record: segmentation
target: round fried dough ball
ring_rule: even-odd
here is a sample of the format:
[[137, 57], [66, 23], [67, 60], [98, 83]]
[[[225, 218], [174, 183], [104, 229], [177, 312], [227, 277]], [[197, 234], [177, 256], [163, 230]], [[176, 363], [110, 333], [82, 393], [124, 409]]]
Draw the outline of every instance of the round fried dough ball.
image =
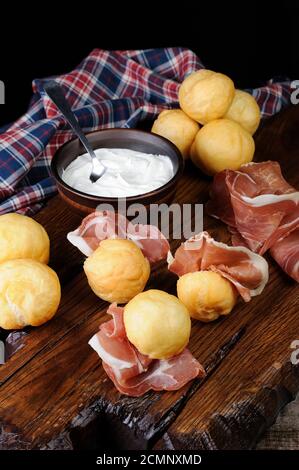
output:
[[172, 110], [166, 110], [162, 111], [156, 120], [155, 120], [151, 131], [170, 140], [174, 144], [175, 144], [180, 151], [184, 159], [188, 159], [191, 145], [199, 129], [199, 124], [189, 117], [182, 110], [176, 109]]
[[259, 106], [253, 96], [250, 94], [241, 90], [236, 90], [234, 98], [230, 107], [224, 117], [232, 120], [239, 123], [240, 125], [252, 135], [254, 134], [258, 127], [260, 122], [261, 116], [260, 110]]
[[28, 259], [18, 259], [4, 262], [0, 264], [0, 327], [7, 329], [19, 329], [29, 325], [38, 326], [46, 322], [52, 318], [56, 312], [60, 303], [61, 293], [60, 283], [57, 274], [50, 268], [46, 265], [37, 261]]
[[125, 306], [124, 313], [124, 320], [127, 337], [137, 350], [153, 359], [167, 359], [180, 353], [188, 344], [191, 330], [191, 322], [189, 312], [182, 302], [176, 297], [160, 290], [148, 290], [136, 296]]
[[134, 242], [124, 239], [108, 239], [101, 242], [100, 246], [86, 260], [84, 264], [84, 270], [91, 288], [97, 296], [109, 302], [126, 303], [136, 295], [143, 291], [150, 274], [150, 267], [149, 262], [140, 249]]
[[50, 246], [49, 238], [44, 228], [37, 222], [31, 218], [17, 213], [8, 213], [0, 216], [0, 262], [12, 259], [23, 259], [27, 258], [36, 260], [44, 263], [48, 263]]
[[205, 124], [215, 119], [223, 117], [233, 101], [235, 90], [233, 81], [227, 76], [221, 73], [214, 72], [210, 70], [203, 69], [192, 73], [182, 82], [179, 91], [179, 104], [183, 111], [191, 118], [202, 124]]
[[178, 298], [182, 301], [189, 311], [191, 316], [196, 319], [200, 320], [204, 322], [209, 322], [215, 320], [222, 315], [228, 315], [231, 311], [236, 303], [237, 297], [237, 293], [232, 283], [215, 272], [209, 271], [200, 271], [185, 274], [177, 281], [177, 288]]
[[209, 175], [213, 175], [225, 169], [238, 170], [242, 164], [251, 162], [254, 155], [255, 145], [252, 136], [239, 124], [228, 119], [219, 119], [213, 121], [201, 128], [196, 137], [191, 150], [191, 158], [194, 164], [200, 168], [205, 173]]

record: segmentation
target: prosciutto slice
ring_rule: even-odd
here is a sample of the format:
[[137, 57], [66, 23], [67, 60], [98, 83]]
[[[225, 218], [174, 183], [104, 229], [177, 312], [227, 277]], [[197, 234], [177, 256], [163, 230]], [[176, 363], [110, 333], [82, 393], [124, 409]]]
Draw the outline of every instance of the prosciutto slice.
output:
[[180, 276], [190, 272], [195, 272], [201, 270], [210, 270], [218, 273], [225, 278], [232, 282], [244, 300], [249, 302], [252, 297], [260, 294], [268, 281], [268, 264], [264, 258], [254, 253], [246, 247], [232, 247], [220, 242], [215, 241], [207, 232], [202, 232], [183, 243], [176, 251], [175, 257], [169, 256], [168, 260], [169, 264], [169, 270]]
[[[264, 254], [270, 248], [271, 254], [286, 272], [295, 279], [294, 272], [296, 265], [296, 255], [299, 262], [298, 252], [294, 246], [299, 243], [299, 193], [283, 178], [279, 164], [272, 161], [258, 163], [250, 163], [242, 166], [239, 171], [225, 170], [215, 176], [211, 191], [211, 199], [207, 205], [208, 213], [226, 223], [232, 233], [232, 245], [243, 245], [260, 254]], [[293, 231], [294, 235], [290, 236]]]
[[157, 391], [166, 390], [176, 390], [181, 388], [188, 382], [198, 376], [205, 377], [205, 372], [203, 368], [187, 349], [178, 355], [168, 360], [153, 360], [137, 351], [137, 349], [127, 340], [123, 318], [123, 308], [117, 307], [116, 304], [111, 304], [107, 312], [111, 314], [113, 319], [106, 322], [101, 325], [99, 332], [94, 335], [89, 342], [90, 346], [96, 351], [102, 360], [105, 371], [120, 393], [136, 397], [140, 396], [152, 389]]
[[103, 366], [107, 374], [114, 384], [120, 393], [132, 396], [141, 396], [150, 390], [160, 391], [164, 390], [169, 391], [174, 391], [180, 389], [191, 380], [198, 376], [203, 377], [205, 376], [205, 372], [203, 368], [193, 356], [189, 350], [185, 349], [182, 353], [167, 360], [157, 360], [153, 361], [148, 370], [141, 374], [131, 378], [124, 382], [118, 380], [114, 373], [113, 369], [108, 365], [103, 362]]
[[297, 229], [284, 238], [280, 241], [276, 242], [270, 250], [271, 255], [284, 271], [296, 281], [299, 282], [299, 229]]
[[123, 381], [131, 377], [133, 377], [147, 370], [147, 368], [151, 361], [148, 357], [141, 354], [136, 349], [127, 339], [123, 319], [123, 308], [117, 307], [116, 304], [111, 304], [107, 311], [113, 318], [107, 322], [103, 323], [100, 327], [99, 332], [94, 335], [89, 342], [90, 346], [95, 350], [102, 359], [110, 368], [113, 373], [118, 380]]
[[265, 253], [275, 242], [282, 239], [299, 226], [299, 193], [284, 180], [278, 162], [270, 162], [244, 164], [239, 171], [225, 170], [215, 176], [211, 191], [211, 200], [207, 205], [208, 212], [221, 220], [236, 230], [252, 250], [261, 254]]
[[169, 244], [167, 240], [157, 227], [149, 225], [135, 224], [128, 221], [125, 216], [108, 211], [97, 211], [84, 218], [80, 226], [75, 230], [67, 234], [67, 239], [75, 246], [86, 256], [90, 256], [103, 240], [114, 238], [126, 238], [134, 241], [151, 263], [166, 259], [169, 248]]

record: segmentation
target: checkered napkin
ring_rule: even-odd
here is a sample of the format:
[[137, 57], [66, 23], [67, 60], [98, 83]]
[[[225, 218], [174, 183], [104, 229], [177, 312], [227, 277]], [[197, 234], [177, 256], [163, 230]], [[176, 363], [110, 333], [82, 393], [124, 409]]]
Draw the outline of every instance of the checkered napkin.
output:
[[[183, 48], [168, 48], [132, 51], [108, 51], [96, 49], [74, 70], [70, 73], [55, 78], [64, 87], [66, 95], [82, 127], [85, 132], [112, 127], [136, 127], [140, 121], [148, 119], [152, 120], [164, 109], [178, 107], [178, 93], [179, 85], [187, 75], [194, 71], [204, 67], [197, 56], [191, 51]], [[50, 160], [60, 146], [73, 137], [73, 133], [43, 90], [44, 80], [34, 80], [33, 85], [33, 96], [28, 111], [5, 132], [0, 135], [0, 214], [16, 211], [30, 216], [40, 209], [46, 200], [56, 192], [55, 182], [50, 172]], [[264, 87], [248, 91], [254, 95], [261, 108], [263, 117], [277, 113], [282, 107], [288, 104], [291, 91], [290, 82], [278, 82], [270, 81]]]

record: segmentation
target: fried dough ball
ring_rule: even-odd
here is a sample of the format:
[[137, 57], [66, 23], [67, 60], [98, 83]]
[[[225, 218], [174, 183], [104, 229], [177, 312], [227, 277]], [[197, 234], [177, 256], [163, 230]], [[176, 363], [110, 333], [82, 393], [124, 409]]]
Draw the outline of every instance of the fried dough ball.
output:
[[184, 159], [188, 159], [191, 145], [199, 129], [199, 124], [189, 117], [182, 110], [176, 109], [172, 110], [166, 110], [162, 111], [156, 120], [155, 120], [151, 131], [170, 140], [174, 144], [175, 144], [180, 151]]
[[240, 90], [236, 90], [234, 98], [230, 107], [224, 117], [232, 120], [239, 123], [240, 125], [252, 135], [254, 134], [258, 127], [260, 122], [261, 116], [260, 110], [259, 106], [256, 101], [252, 95], [246, 92]]
[[196, 137], [191, 150], [191, 158], [194, 164], [200, 168], [205, 173], [209, 175], [213, 175], [225, 169], [238, 170], [241, 165], [252, 161], [254, 153], [255, 147], [254, 141], [251, 135], [239, 124], [228, 119], [220, 119], [213, 121], [201, 128]]
[[29, 217], [15, 213], [11, 213], [0, 216], [0, 262], [12, 259], [23, 259], [27, 258], [42, 262], [43, 263], [48, 263], [50, 246], [49, 238], [44, 228], [36, 221]]
[[86, 260], [84, 264], [84, 270], [91, 288], [97, 296], [109, 302], [126, 303], [136, 295], [143, 291], [150, 274], [150, 267], [149, 262], [140, 249], [134, 242], [124, 239], [108, 239], [101, 242], [100, 246]]
[[179, 104], [183, 111], [191, 118], [202, 124], [205, 124], [215, 119], [223, 117], [228, 110], [233, 100], [235, 91], [234, 84], [232, 80], [227, 76], [221, 73], [214, 72], [210, 70], [203, 69], [192, 73], [182, 82], [179, 91]]
[[153, 359], [167, 359], [180, 353], [188, 344], [191, 330], [191, 322], [188, 310], [178, 298], [163, 291], [157, 290], [149, 290], [135, 296], [125, 307], [124, 312], [124, 320], [127, 337], [137, 350]]
[[37, 261], [28, 259], [18, 259], [4, 262], [0, 264], [0, 327], [7, 329], [19, 329], [29, 325], [38, 326], [46, 322], [52, 318], [56, 312], [60, 303], [61, 293], [60, 283], [57, 274], [50, 268], [46, 265]]
[[191, 317], [205, 322], [209, 322], [215, 320], [222, 315], [228, 315], [236, 304], [237, 297], [237, 293], [232, 283], [215, 272], [209, 271], [201, 271], [184, 274], [177, 282], [177, 288], [178, 298], [182, 301], [189, 311]]

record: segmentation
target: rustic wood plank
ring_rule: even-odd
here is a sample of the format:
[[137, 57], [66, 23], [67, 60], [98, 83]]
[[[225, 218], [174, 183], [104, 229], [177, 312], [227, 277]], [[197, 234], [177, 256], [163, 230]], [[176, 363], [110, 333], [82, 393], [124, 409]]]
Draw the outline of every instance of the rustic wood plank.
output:
[[[152, 446], [163, 436], [156, 445], [193, 448], [228, 447], [244, 448], [254, 445], [259, 435], [272, 421], [283, 404], [290, 400], [298, 389], [298, 370], [289, 364], [289, 346], [299, 330], [299, 320], [297, 303], [298, 288], [270, 259], [271, 279], [263, 294], [248, 304], [239, 303], [229, 317], [209, 325], [193, 322], [190, 349], [209, 371], [206, 381], [195, 381], [176, 393], [150, 393], [139, 399], [121, 397], [105, 375], [97, 356], [88, 345], [87, 341], [107, 317], [104, 313], [108, 305], [96, 298], [89, 288], [81, 267], [83, 258], [66, 240], [65, 235], [78, 224], [79, 220], [57, 197], [36, 217], [48, 230], [52, 243], [51, 264], [58, 272], [63, 284], [63, 299], [57, 316], [50, 322], [37, 329], [31, 329], [22, 347], [0, 370], [0, 411], [1, 421], [0, 448], [86, 448], [110, 445], [121, 448], [144, 448]], [[298, 162], [299, 137], [295, 131], [299, 123], [299, 113], [295, 107], [268, 121], [257, 137], [257, 159], [278, 159], [288, 180], [295, 185], [299, 185]], [[209, 179], [201, 176], [189, 163], [178, 189], [177, 198], [178, 203], [203, 202], [208, 198]], [[165, 263], [160, 263], [153, 270], [148, 286], [175, 292], [176, 277], [168, 272]], [[205, 227], [222, 240], [229, 239], [225, 227], [209, 217], [205, 217]], [[173, 241], [172, 247], [177, 246], [179, 241]]]

